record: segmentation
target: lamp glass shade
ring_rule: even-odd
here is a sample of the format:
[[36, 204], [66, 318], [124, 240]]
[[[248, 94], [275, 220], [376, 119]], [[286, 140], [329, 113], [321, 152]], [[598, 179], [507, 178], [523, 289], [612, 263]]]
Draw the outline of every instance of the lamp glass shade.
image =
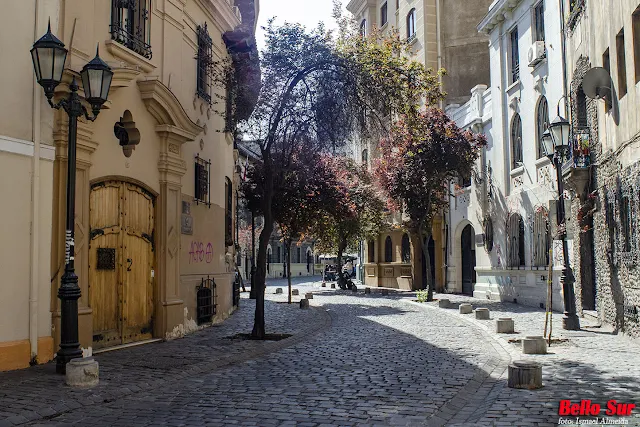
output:
[[560, 116], [558, 116], [550, 123], [549, 127], [553, 140], [555, 146], [560, 149], [566, 149], [569, 144], [569, 139], [570, 123], [565, 119]]
[[81, 72], [81, 76], [86, 100], [94, 107], [98, 108], [107, 101], [113, 75], [111, 68], [100, 58], [97, 51], [95, 58], [84, 66]]
[[47, 33], [33, 44], [31, 51], [32, 60], [37, 81], [44, 88], [45, 92], [48, 96], [52, 96], [55, 88], [61, 81], [67, 54], [68, 52], [63, 43], [52, 34], [49, 24]]
[[548, 128], [543, 134], [541, 138], [542, 143], [543, 145], [543, 149], [547, 157], [552, 157], [554, 154], [554, 149], [553, 138]]

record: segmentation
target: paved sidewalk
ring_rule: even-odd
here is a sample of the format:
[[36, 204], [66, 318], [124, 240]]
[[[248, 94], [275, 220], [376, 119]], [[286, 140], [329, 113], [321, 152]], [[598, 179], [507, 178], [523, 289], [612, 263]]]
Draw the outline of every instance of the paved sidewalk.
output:
[[239, 308], [226, 322], [206, 328], [180, 339], [103, 353], [95, 356], [100, 365], [100, 385], [90, 390], [71, 389], [64, 384], [64, 377], [55, 373], [55, 362], [23, 370], [0, 373], [0, 427], [18, 425], [36, 420], [51, 419], [83, 407], [98, 406], [129, 396], [136, 396], [160, 388], [171, 389], [171, 384], [185, 378], [195, 377], [229, 365], [244, 362], [297, 343], [330, 326], [330, 319], [322, 309], [300, 310], [296, 307], [269, 301], [265, 303], [267, 332], [293, 334], [291, 338], [280, 341], [259, 341], [226, 339], [234, 334], [251, 332], [255, 306], [245, 293]]
[[[560, 340], [549, 347], [547, 355], [523, 355], [518, 340], [531, 335], [542, 335], [544, 330], [545, 310], [504, 302], [498, 302], [451, 294], [435, 294], [435, 298], [449, 298], [454, 308], [439, 309], [436, 301], [422, 304], [434, 311], [441, 311], [460, 317], [488, 332], [510, 355], [512, 360], [525, 359], [537, 361], [543, 365], [543, 388], [535, 391], [517, 390], [504, 387], [493, 390], [492, 398], [479, 404], [486, 413], [473, 425], [518, 425], [519, 420], [545, 421], [551, 412], [557, 414], [559, 399], [569, 399], [573, 402], [579, 402], [583, 398], [602, 405], [601, 416], [605, 416], [606, 404], [611, 398], [620, 402], [636, 404], [635, 417], [627, 418], [629, 425], [640, 425], [640, 341], [619, 335], [614, 335], [611, 328], [601, 327], [594, 321], [581, 317], [581, 331], [566, 331], [562, 329], [562, 313], [553, 313], [553, 340]], [[491, 320], [476, 320], [474, 314], [460, 315], [456, 307], [461, 303], [471, 303], [474, 308], [485, 307], [491, 310]], [[512, 317], [515, 323], [515, 334], [495, 334], [495, 318]], [[506, 383], [506, 370], [500, 379]]]

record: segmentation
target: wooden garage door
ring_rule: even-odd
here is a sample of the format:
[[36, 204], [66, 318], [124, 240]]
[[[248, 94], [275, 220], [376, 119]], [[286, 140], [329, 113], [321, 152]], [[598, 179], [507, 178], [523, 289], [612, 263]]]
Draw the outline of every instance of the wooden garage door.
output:
[[154, 298], [152, 271], [154, 267], [153, 231], [154, 227], [154, 208], [153, 197], [147, 192], [135, 185], [116, 181], [111, 181], [93, 185], [90, 200], [91, 235], [89, 264], [89, 298], [93, 313], [93, 344], [95, 349], [152, 338]]

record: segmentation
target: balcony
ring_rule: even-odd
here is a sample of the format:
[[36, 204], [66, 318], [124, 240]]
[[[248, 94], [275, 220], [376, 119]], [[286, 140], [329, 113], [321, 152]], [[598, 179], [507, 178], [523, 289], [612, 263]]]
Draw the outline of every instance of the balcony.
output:
[[568, 186], [574, 190], [582, 198], [585, 190], [589, 183], [590, 177], [591, 155], [590, 156], [591, 138], [589, 128], [574, 128], [573, 134], [571, 138], [571, 149], [569, 159], [563, 164], [562, 169], [563, 177]]

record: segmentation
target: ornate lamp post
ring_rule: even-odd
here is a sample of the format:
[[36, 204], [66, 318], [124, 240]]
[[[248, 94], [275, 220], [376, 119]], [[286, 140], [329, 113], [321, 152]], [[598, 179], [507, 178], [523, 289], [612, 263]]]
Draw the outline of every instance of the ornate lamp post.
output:
[[566, 219], [564, 199], [564, 189], [562, 173], [562, 165], [570, 156], [569, 138], [570, 124], [567, 120], [560, 116], [558, 111], [558, 116], [550, 123], [549, 127], [542, 136], [542, 140], [546, 154], [556, 169], [557, 175], [559, 202], [558, 200], [557, 222], [558, 228], [563, 245], [563, 262], [564, 266], [562, 271], [561, 280], [563, 287], [564, 305], [563, 328], [566, 330], [580, 330], [580, 322], [576, 312], [576, 306], [574, 290], [574, 285], [575, 279], [569, 262], [569, 258], [566, 229]]
[[83, 67], [81, 75], [86, 101], [91, 107], [94, 116], [90, 116], [78, 93], [78, 86], [74, 77], [70, 87], [70, 95], [56, 104], [52, 100], [55, 88], [60, 84], [68, 51], [60, 40], [53, 35], [49, 24], [47, 33], [32, 46], [31, 53], [37, 81], [43, 88], [48, 101], [52, 108], [65, 110], [69, 118], [68, 131], [68, 147], [67, 196], [67, 210], [65, 244], [65, 268], [58, 294], [61, 304], [61, 332], [60, 345], [56, 359], [56, 372], [64, 374], [66, 370], [66, 364], [72, 359], [82, 357], [78, 333], [78, 300], [81, 294], [74, 266], [74, 235], [77, 121], [83, 114], [89, 122], [95, 120], [102, 106], [107, 100], [113, 74], [109, 66], [101, 60], [97, 51], [95, 58]]

